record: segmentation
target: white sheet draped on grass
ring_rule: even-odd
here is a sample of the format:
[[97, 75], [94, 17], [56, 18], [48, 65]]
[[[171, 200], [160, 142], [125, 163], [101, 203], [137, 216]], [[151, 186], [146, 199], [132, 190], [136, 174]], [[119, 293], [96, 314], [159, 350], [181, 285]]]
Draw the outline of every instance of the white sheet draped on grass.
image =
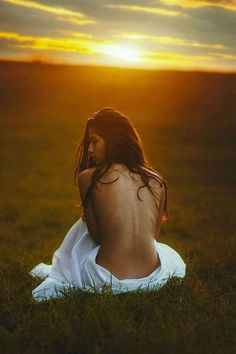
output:
[[89, 234], [86, 223], [80, 218], [71, 228], [66, 235], [61, 245], [55, 252], [52, 259], [52, 265], [48, 265], [44, 263], [40, 263], [29, 272], [34, 277], [40, 277], [44, 281], [32, 291], [33, 298], [37, 301], [47, 300], [63, 296], [63, 292], [71, 288], [79, 288], [91, 292], [97, 291], [102, 293], [104, 285], [108, 285], [113, 293], [119, 293], [141, 289], [159, 289], [173, 276], [184, 278], [186, 266], [180, 255], [174, 249], [167, 245], [154, 240], [155, 246], [160, 258], [161, 264], [159, 267], [146, 277], [137, 279], [129, 279], [119, 280], [106, 269], [96, 263], [96, 257], [100, 246], [94, 243]]

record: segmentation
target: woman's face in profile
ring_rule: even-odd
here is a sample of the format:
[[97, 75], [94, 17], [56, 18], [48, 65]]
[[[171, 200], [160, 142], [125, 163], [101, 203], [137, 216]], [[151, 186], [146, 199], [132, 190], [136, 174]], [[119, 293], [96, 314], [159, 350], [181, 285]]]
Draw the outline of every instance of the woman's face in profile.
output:
[[96, 166], [103, 162], [105, 158], [106, 146], [106, 142], [101, 136], [97, 134], [94, 128], [89, 128], [89, 132], [88, 130], [89, 136], [89, 148], [88, 150], [89, 154], [89, 158], [91, 158], [95, 164]]

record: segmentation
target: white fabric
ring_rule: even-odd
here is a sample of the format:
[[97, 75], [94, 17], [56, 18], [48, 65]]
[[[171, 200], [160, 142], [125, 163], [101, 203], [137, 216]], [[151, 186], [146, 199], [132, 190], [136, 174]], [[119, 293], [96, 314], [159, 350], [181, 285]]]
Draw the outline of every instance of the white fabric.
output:
[[97, 291], [101, 293], [104, 289], [104, 285], [108, 285], [113, 293], [118, 293], [140, 289], [158, 289], [164, 285], [171, 277], [176, 276], [182, 278], [185, 276], [186, 265], [178, 253], [173, 249], [167, 245], [154, 240], [155, 246], [160, 258], [161, 265], [149, 275], [147, 277], [136, 279], [129, 279], [119, 280], [106, 269], [96, 263], [96, 257], [100, 247], [99, 245], [95, 244], [89, 234], [86, 223], [80, 218], [71, 228], [66, 235], [61, 245], [55, 252], [52, 259], [52, 265], [41, 263], [31, 270], [30, 273], [33, 277], [39, 277], [45, 280], [31, 292], [36, 301], [48, 300], [62, 296], [64, 291], [71, 288], [79, 288], [90, 292]]

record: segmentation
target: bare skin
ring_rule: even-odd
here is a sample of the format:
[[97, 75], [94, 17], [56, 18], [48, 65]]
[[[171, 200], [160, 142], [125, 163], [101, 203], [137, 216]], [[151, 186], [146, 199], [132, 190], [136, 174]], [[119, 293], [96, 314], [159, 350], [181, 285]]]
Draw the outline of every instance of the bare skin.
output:
[[[159, 183], [153, 179], [149, 181], [155, 193], [156, 199], [146, 186], [140, 190], [139, 194], [142, 201], [138, 200], [137, 193], [138, 187], [142, 186], [143, 182], [138, 174], [132, 174], [123, 164], [113, 164], [112, 166], [102, 179], [103, 182], [110, 182], [117, 178], [119, 179], [111, 184], [103, 184], [98, 182], [98, 189], [94, 188], [92, 200], [84, 210], [88, 229], [94, 241], [98, 243], [100, 247], [96, 260], [96, 263], [110, 271], [113, 275], [119, 279], [133, 279], [145, 277], [160, 266], [160, 260], [154, 245], [154, 239], [159, 235], [161, 224], [160, 218], [164, 205], [164, 185], [162, 188]], [[93, 169], [89, 169], [80, 173], [80, 192], [83, 199], [91, 179]]]

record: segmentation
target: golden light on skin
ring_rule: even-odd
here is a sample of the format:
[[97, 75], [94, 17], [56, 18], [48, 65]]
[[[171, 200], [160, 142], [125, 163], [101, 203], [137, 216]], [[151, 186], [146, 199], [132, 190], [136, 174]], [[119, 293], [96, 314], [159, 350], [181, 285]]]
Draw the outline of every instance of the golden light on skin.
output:
[[202, 0], [160, 0], [164, 5], [173, 6], [179, 6], [183, 8], [190, 8], [209, 7], [217, 7], [229, 10], [236, 11], [236, 1], [232, 2], [226, 1], [228, 0], [216, 1], [212, 0], [208, 1]]
[[63, 7], [56, 6], [52, 6], [44, 5], [40, 3], [34, 1], [18, 0], [1, 0], [4, 2], [9, 4], [28, 8], [46, 12], [56, 15], [58, 20], [66, 20], [72, 23], [74, 23], [80, 25], [92, 24], [96, 23], [96, 21], [88, 19], [86, 17], [83, 13], [70, 10]]
[[221, 44], [212, 44], [202, 43], [192, 40], [167, 36], [161, 36], [145, 35], [137, 33], [123, 32], [119, 32], [119, 34], [114, 36], [116, 38], [122, 38], [136, 40], [141, 41], [148, 40], [152, 42], [158, 43], [166, 45], [185, 46], [192, 47], [207, 48], [218, 49], [222, 50], [223, 49], [227, 49], [227, 47]]
[[178, 11], [170, 10], [165, 9], [156, 7], [135, 6], [131, 5], [124, 5], [120, 4], [121, 5], [119, 5], [110, 4], [105, 6], [111, 8], [126, 10], [131, 11], [136, 11], [141, 12], [154, 14], [166, 16], [188, 16], [182, 12]]

